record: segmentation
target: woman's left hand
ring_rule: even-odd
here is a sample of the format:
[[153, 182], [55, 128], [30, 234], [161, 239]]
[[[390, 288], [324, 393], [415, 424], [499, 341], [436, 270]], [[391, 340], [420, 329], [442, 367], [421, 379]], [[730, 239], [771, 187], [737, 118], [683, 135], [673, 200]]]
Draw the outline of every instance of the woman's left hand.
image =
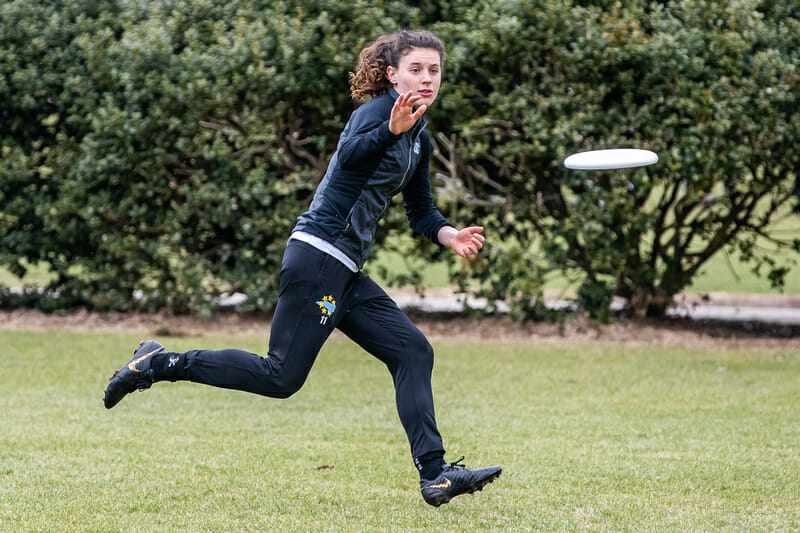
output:
[[439, 239], [441, 243], [450, 247], [459, 255], [466, 258], [470, 258], [476, 255], [483, 245], [485, 238], [480, 234], [484, 228], [482, 227], [469, 227], [458, 230], [449, 226], [444, 228], [440, 232]]

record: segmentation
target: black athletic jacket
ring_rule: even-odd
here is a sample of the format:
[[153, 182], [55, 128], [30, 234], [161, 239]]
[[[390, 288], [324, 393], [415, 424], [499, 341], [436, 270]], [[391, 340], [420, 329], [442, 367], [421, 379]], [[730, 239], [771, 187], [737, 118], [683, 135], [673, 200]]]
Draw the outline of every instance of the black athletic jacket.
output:
[[388, 208], [394, 195], [402, 190], [405, 210], [411, 225], [417, 232], [438, 244], [437, 233], [443, 226], [450, 225], [434, 205], [431, 192], [429, 170], [431, 144], [425, 129], [427, 122], [423, 115], [409, 131], [396, 136], [389, 129], [390, 112], [399, 93], [392, 89], [386, 93], [370, 100], [353, 113], [342, 133], [336, 151], [332, 157], [324, 177], [317, 189], [309, 209], [299, 217], [294, 230], [312, 234], [332, 244], [355, 262], [360, 269], [369, 256], [377, 224]]

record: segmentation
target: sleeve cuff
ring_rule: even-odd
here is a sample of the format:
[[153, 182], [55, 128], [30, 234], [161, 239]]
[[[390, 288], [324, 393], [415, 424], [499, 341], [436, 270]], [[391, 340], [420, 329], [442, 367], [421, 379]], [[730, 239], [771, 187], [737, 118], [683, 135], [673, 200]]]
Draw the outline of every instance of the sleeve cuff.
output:
[[389, 120], [386, 120], [381, 124], [380, 129], [381, 140], [385, 141], [387, 145], [392, 144], [398, 140], [403, 135], [401, 134], [397, 135], [393, 134], [389, 128]]

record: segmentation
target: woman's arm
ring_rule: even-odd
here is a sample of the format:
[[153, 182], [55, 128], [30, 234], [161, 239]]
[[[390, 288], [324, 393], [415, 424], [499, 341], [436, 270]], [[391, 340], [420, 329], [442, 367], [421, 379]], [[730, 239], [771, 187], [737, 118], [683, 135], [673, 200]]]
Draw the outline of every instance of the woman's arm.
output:
[[388, 117], [376, 106], [364, 106], [351, 116], [349, 127], [352, 133], [348, 132], [347, 138], [338, 149], [338, 156], [340, 164], [343, 169], [351, 169], [368, 160], [376, 161], [380, 159], [389, 147], [399, 138], [401, 134], [409, 130], [425, 112], [426, 106], [422, 105], [415, 111], [412, 106], [421, 98], [409, 92], [401, 95], [395, 100]]
[[338, 148], [338, 162], [343, 169], [350, 170], [358, 167], [368, 161], [372, 161], [376, 167], [378, 161], [382, 158], [386, 151], [399, 137], [391, 133], [389, 129], [389, 121], [365, 113], [352, 116], [350, 126], [351, 132]]
[[478, 250], [483, 246], [484, 238], [481, 234], [483, 227], [470, 227], [459, 230], [454, 227], [448, 222], [434, 205], [430, 185], [429, 164], [431, 145], [427, 135], [423, 134], [421, 141], [422, 150], [421, 161], [403, 192], [404, 198], [404, 205], [410, 224], [417, 232], [435, 242], [451, 248], [462, 257], [470, 257], [477, 254]]

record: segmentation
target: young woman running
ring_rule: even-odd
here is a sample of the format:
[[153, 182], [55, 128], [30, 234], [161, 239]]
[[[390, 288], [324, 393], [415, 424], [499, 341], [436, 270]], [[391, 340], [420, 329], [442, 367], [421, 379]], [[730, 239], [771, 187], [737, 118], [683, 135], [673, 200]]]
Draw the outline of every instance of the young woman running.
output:
[[437, 37], [426, 31], [403, 31], [381, 37], [361, 51], [357, 71], [350, 78], [353, 99], [364, 102], [352, 115], [342, 133], [338, 145], [308, 210], [299, 217], [284, 254], [280, 274], [280, 294], [273, 318], [267, 357], [236, 349], [169, 352], [156, 341], [141, 342], [130, 361], [112, 376], [105, 390], [104, 403], [109, 410], [131, 391], [149, 388], [154, 382], [184, 380], [284, 399], [301, 389], [324, 342], [336, 327], [388, 367], [395, 385], [397, 410], [409, 440], [412, 456], [420, 475], [421, 492], [426, 502], [437, 507], [458, 495], [479, 490], [499, 476], [502, 468], [469, 469], [457, 461], [449, 464], [444, 461], [445, 450], [435, 420], [431, 383], [433, 352], [431, 345], [390, 297], [361, 270], [370, 253], [377, 224], [389, 207], [393, 196], [402, 192], [407, 218], [418, 233], [466, 258], [474, 256], [483, 245], [482, 227], [454, 228], [433, 205], [429, 174], [430, 146], [424, 114], [439, 94], [445, 47]]

